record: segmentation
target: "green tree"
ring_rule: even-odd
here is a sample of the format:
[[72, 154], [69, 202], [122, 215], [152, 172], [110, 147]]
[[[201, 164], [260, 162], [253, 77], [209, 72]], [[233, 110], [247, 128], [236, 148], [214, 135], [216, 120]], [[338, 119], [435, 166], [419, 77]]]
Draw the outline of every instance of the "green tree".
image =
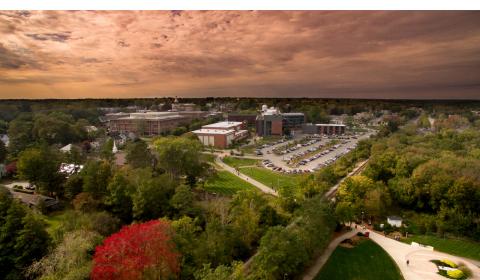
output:
[[5, 160], [7, 156], [7, 150], [3, 141], [0, 140], [0, 163], [3, 163]]
[[140, 179], [136, 189], [132, 196], [133, 208], [133, 216], [136, 220], [140, 220], [144, 221], [158, 218], [167, 214], [170, 210], [170, 206], [169, 201], [173, 194], [175, 189], [174, 184], [170, 178], [164, 175], [157, 177], [145, 177]]
[[19, 156], [17, 164], [17, 171], [20, 178], [27, 180], [37, 186], [40, 190], [51, 194], [60, 190], [59, 186], [61, 185], [62, 176], [58, 172], [60, 164], [58, 153], [54, 152], [48, 147], [43, 146], [39, 148], [30, 148], [22, 152]]
[[154, 146], [158, 154], [159, 166], [169, 174], [171, 178], [175, 179], [182, 175], [192, 176], [196, 177], [202, 175], [209, 165], [203, 161], [200, 153], [202, 149], [201, 144], [197, 141], [181, 137], [164, 137], [159, 139], [154, 142]]
[[110, 138], [104, 142], [100, 149], [100, 157], [105, 160], [111, 162], [114, 160], [114, 156], [113, 151], [114, 140]]
[[32, 142], [33, 137], [32, 133], [33, 125], [31, 115], [23, 114], [10, 122], [8, 130], [8, 135], [10, 140], [8, 149], [11, 154], [15, 156], [26, 148], [33, 144], [33, 140]]
[[22, 279], [23, 270], [34, 261], [40, 259], [47, 251], [50, 239], [43, 223], [35, 218], [31, 212], [19, 202], [11, 198], [9, 194], [2, 192], [0, 194], [0, 209], [2, 216], [0, 220], [0, 273], [3, 279]]
[[335, 214], [337, 218], [338, 221], [345, 224], [352, 221], [354, 219], [355, 215], [355, 210], [350, 203], [346, 202], [338, 202], [335, 208]]
[[282, 279], [289, 279], [298, 273], [301, 266], [310, 258], [301, 239], [296, 233], [279, 226], [276, 226], [269, 229], [267, 233], [261, 239], [257, 255], [254, 257], [253, 268], [253, 279], [263, 279], [267, 280]]
[[83, 179], [81, 175], [79, 174], [72, 174], [66, 181], [64, 185], [64, 192], [65, 196], [68, 200], [72, 200], [76, 195], [82, 192], [83, 188]]
[[112, 175], [112, 172], [110, 163], [106, 161], [91, 161], [86, 163], [80, 174], [83, 180], [83, 191], [91, 194], [95, 199], [102, 198], [107, 192], [107, 186]]
[[18, 269], [22, 269], [31, 264], [33, 260], [39, 260], [46, 254], [49, 246], [50, 238], [49, 234], [45, 231], [45, 225], [34, 217], [32, 213], [28, 213], [22, 220], [22, 229], [18, 231], [14, 247], [15, 253], [15, 262]]
[[134, 168], [144, 168], [152, 166], [152, 156], [150, 151], [146, 142], [141, 140], [139, 140], [132, 143], [129, 143], [126, 148], [127, 152], [126, 157], [127, 163], [131, 165]]
[[0, 119], [0, 134], [6, 134], [8, 130], [8, 122], [4, 121], [5, 120]]
[[118, 217], [123, 221], [129, 223], [132, 219], [132, 207], [133, 209], [132, 195], [134, 188], [125, 176], [121, 172], [117, 172], [113, 177], [107, 187], [108, 194], [105, 198], [105, 203], [113, 214]]
[[181, 185], [175, 189], [175, 193], [172, 197], [170, 201], [171, 206], [175, 209], [177, 210], [180, 215], [184, 215], [190, 213], [192, 209], [193, 205], [194, 196], [189, 187], [184, 185]]

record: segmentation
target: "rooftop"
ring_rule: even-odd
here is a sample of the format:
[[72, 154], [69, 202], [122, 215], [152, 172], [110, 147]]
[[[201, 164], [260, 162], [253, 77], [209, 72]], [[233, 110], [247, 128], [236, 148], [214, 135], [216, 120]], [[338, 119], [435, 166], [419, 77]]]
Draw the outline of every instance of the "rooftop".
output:
[[228, 134], [235, 133], [235, 130], [229, 130], [211, 129], [206, 129], [202, 128], [202, 129], [192, 131], [193, 133], [198, 134], [205, 134], [220, 135], [224, 135]]
[[303, 116], [306, 114], [299, 112], [291, 112], [289, 113], [282, 113], [282, 115], [287, 116]]
[[343, 124], [314, 124], [317, 126], [346, 126]]
[[202, 129], [217, 128], [230, 128], [235, 127], [243, 124], [242, 123], [242, 122], [224, 121], [222, 122], [220, 122], [207, 125], [202, 126]]

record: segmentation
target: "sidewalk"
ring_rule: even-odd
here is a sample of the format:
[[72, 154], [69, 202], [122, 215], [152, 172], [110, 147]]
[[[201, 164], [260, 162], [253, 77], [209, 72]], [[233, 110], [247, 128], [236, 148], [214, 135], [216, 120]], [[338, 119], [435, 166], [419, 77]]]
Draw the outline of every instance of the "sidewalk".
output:
[[336, 248], [343, 240], [351, 238], [356, 235], [359, 231], [356, 229], [352, 229], [352, 230], [341, 235], [336, 238], [330, 242], [330, 243], [324, 251], [321, 256], [318, 257], [313, 265], [308, 269], [306, 271], [303, 276], [302, 280], [313, 280], [328, 260], [333, 252]]

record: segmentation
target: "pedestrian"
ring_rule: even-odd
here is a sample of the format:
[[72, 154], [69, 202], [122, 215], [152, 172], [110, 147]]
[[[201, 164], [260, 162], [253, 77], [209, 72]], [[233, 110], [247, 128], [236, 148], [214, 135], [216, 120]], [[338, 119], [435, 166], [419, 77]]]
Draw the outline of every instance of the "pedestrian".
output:
[[407, 267], [409, 264], [409, 260], [406, 261]]

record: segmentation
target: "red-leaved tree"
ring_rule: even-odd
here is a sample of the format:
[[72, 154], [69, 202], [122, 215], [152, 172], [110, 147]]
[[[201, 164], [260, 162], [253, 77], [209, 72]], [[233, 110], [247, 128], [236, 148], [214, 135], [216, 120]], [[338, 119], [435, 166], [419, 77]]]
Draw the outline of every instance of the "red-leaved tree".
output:
[[105, 239], [103, 245], [97, 246], [95, 252], [93, 260], [94, 264], [91, 276], [93, 280], [97, 280], [126, 279], [130, 280], [141, 279], [169, 279], [174, 278], [179, 272], [179, 254], [175, 252], [175, 246], [171, 238], [171, 229], [170, 224], [164, 221], [154, 220], [144, 223], [138, 224], [134, 224], [124, 227], [118, 232]]

